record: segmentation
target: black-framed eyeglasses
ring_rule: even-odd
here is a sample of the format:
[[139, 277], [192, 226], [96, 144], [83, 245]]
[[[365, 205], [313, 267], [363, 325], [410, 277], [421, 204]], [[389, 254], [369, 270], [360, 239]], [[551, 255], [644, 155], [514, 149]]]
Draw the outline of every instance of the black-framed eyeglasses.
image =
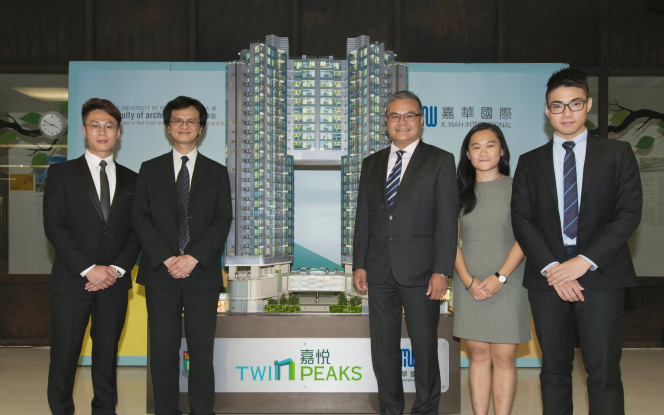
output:
[[387, 116], [386, 117], [387, 120], [394, 123], [399, 122], [402, 117], [407, 122], [411, 122], [415, 120], [415, 119], [423, 114], [420, 113], [416, 114], [410, 113], [406, 113], [408, 114], [391, 114]]
[[550, 112], [554, 114], [559, 114], [564, 112], [567, 106], [571, 111], [575, 112], [583, 110], [588, 100], [576, 100], [567, 104], [559, 103], [557, 102], [547, 106]]
[[92, 123], [85, 124], [92, 132], [97, 133], [98, 133], [103, 130], [105, 132], [110, 134], [115, 132], [118, 127], [117, 125], [110, 122], [106, 123], [94, 122], [90, 122]]
[[[176, 127], [180, 127], [185, 123], [185, 120], [179, 119], [171, 119], [170, 124]], [[188, 126], [193, 128], [200, 124], [200, 121], [196, 121], [191, 119], [187, 120], [186, 119], [186, 123]]]

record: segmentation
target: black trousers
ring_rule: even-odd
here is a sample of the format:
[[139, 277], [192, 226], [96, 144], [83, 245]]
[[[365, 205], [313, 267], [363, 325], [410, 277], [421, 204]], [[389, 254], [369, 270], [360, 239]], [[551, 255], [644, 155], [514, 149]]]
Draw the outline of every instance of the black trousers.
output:
[[94, 395], [91, 405], [93, 415], [113, 415], [118, 401], [116, 377], [118, 343], [124, 326], [128, 301], [128, 291], [110, 293], [102, 291], [78, 294], [52, 293], [51, 302], [51, 326], [52, 336], [47, 393], [50, 409], [54, 415], [72, 415], [75, 411], [73, 397], [73, 391], [78, 362], [87, 326], [91, 318], [92, 359], [91, 372]]
[[403, 307], [408, 332], [413, 350], [415, 375], [416, 397], [410, 414], [437, 414], [441, 390], [440, 367], [439, 369], [437, 332], [440, 315], [439, 301], [432, 301], [426, 296], [427, 286], [410, 287], [399, 285], [391, 274], [385, 284], [369, 284], [370, 332], [373, 369], [377, 380], [381, 414], [398, 415], [403, 414], [405, 404], [402, 377], [401, 328]]
[[574, 354], [574, 326], [575, 320], [578, 330], [583, 361], [588, 376], [587, 381], [590, 415], [624, 415], [624, 396], [620, 368], [620, 363], [622, 352], [622, 320], [625, 289], [603, 290], [591, 290], [587, 288], [582, 292], [586, 301], [570, 302], [562, 301], [555, 291], [529, 289], [529, 298], [537, 336], [543, 353], [542, 368], [540, 376], [543, 406], [543, 414], [548, 415], [573, 415], [572, 388], [572, 373]]
[[150, 361], [155, 403], [155, 415], [181, 415], [178, 405], [179, 397], [179, 377], [182, 370], [179, 353], [182, 335], [182, 314], [184, 308], [184, 324], [190, 361], [190, 368], [188, 380], [188, 397], [192, 415], [208, 415], [213, 414], [215, 387], [213, 357], [219, 289], [193, 289], [186, 278], [176, 280], [171, 287], [145, 287], [150, 337]]

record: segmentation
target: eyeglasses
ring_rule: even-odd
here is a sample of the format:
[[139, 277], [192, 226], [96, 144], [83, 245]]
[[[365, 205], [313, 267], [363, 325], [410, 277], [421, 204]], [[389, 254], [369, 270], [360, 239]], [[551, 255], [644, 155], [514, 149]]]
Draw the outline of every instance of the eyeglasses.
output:
[[103, 130], [104, 131], [109, 134], [111, 134], [115, 132], [118, 127], [118, 126], [110, 122], [106, 123], [92, 122], [93, 123], [85, 124], [93, 133], [98, 133]]
[[547, 106], [552, 114], [559, 114], [564, 112], [567, 106], [571, 111], [575, 112], [580, 111], [585, 107], [587, 100], [577, 100], [571, 102], [567, 104], [557, 103], [552, 104]]
[[[185, 123], [185, 120], [179, 119], [174, 119], [170, 121], [171, 126], [180, 127]], [[200, 124], [200, 121], [196, 121], [191, 119], [187, 120], [186, 121], [187, 126], [194, 128], [195, 127], [199, 124]]]
[[402, 117], [407, 122], [411, 122], [413, 121], [422, 114], [420, 113], [416, 114], [410, 113], [406, 113], [408, 114], [393, 114], [386, 116], [386, 118], [389, 122], [393, 122], [394, 123], [399, 122]]

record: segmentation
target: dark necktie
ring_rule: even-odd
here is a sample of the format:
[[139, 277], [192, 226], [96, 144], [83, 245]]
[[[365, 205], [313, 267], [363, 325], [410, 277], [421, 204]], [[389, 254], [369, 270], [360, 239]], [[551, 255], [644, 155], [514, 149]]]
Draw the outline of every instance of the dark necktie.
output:
[[186, 165], [188, 158], [187, 156], [182, 156], [182, 165], [177, 177], [176, 184], [177, 218], [178, 222], [179, 236], [178, 240], [179, 242], [180, 254], [184, 254], [184, 250], [188, 244], [190, 239], [188, 223], [188, 211], [189, 199], [190, 183], [189, 172]]
[[100, 165], [100, 202], [105, 223], [108, 219], [110, 208], [110, 188], [107, 174], [105, 169], [108, 163], [104, 160], [101, 160]]
[[563, 169], [564, 195], [564, 212], [563, 231], [565, 235], [572, 239], [576, 238], [577, 234], [578, 220], [578, 202], [577, 179], [575, 156], [573, 151], [575, 144], [573, 141], [568, 141], [562, 144], [566, 152]]
[[399, 150], [394, 153], [397, 155], [397, 160], [387, 180], [386, 189], [387, 199], [389, 207], [392, 207], [400, 183], [402, 166], [402, 157], [405, 150]]

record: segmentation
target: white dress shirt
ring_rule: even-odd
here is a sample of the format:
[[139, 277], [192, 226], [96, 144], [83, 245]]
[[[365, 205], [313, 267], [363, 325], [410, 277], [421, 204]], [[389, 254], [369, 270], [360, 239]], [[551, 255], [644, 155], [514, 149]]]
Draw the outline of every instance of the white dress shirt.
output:
[[184, 156], [188, 156], [188, 160], [186, 164], [189, 174], [190, 186], [193, 175], [196, 159], [198, 152], [196, 148], [189, 153], [185, 155], [180, 153], [173, 149], [173, 158], [175, 177], [176, 182], [179, 173], [182, 166], [182, 162], [181, 158]]
[[[576, 245], [576, 238], [570, 238], [563, 232], [564, 220], [564, 171], [564, 160], [567, 153], [562, 144], [568, 141], [554, 133], [553, 140], [553, 158], [556, 187], [558, 202], [558, 210], [560, 217], [561, 230], [564, 246]], [[580, 212], [584, 169], [586, 154], [588, 132], [586, 128], [582, 133], [572, 139], [575, 144], [573, 150], [576, 164], [578, 207], [578, 211]], [[597, 267], [595, 263], [584, 255], [578, 255], [588, 261], [591, 265], [590, 271], [594, 271]], [[542, 269], [542, 275], [546, 275], [545, 270], [557, 262], [553, 262]]]
[[[400, 182], [403, 178], [410, 160], [416, 148], [420, 141], [419, 137], [418, 139], [403, 149], [405, 151], [402, 156], [402, 166], [401, 171]], [[401, 150], [392, 142], [390, 149], [390, 153], [388, 161], [387, 174], [387, 178], [388, 178], [397, 161], [398, 157], [396, 152]]]
[[[100, 199], [101, 196], [100, 183], [100, 176], [101, 168], [100, 164], [102, 158], [93, 154], [87, 149], [84, 155], [86, 160], [96, 189], [97, 195]], [[110, 200], [112, 206], [116, 185], [116, 166], [113, 159], [112, 155], [104, 159], [107, 164], [105, 169], [109, 184]], [[114, 265], [110, 265], [121, 273], [120, 277], [124, 276], [126, 270]], [[79, 274], [84, 277], [96, 264], [94, 264]]]

